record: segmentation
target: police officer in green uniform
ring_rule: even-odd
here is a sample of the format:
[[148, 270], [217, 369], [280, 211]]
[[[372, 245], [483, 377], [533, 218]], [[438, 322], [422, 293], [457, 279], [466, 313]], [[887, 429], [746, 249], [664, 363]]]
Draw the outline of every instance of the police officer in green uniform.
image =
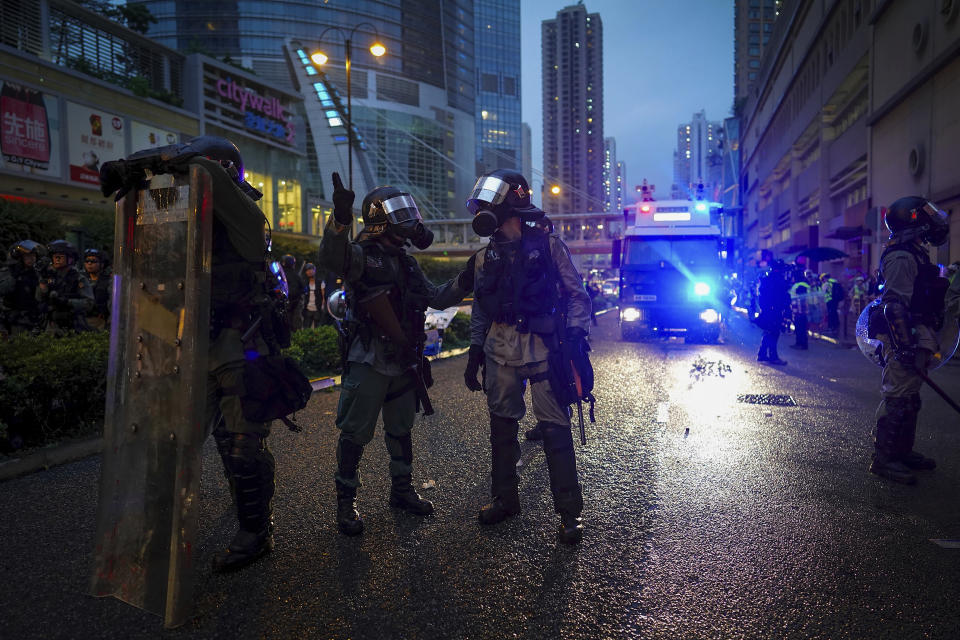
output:
[[914, 470], [935, 469], [935, 461], [913, 450], [918, 416], [921, 405], [919, 391], [923, 381], [917, 373], [927, 371], [931, 355], [938, 352], [937, 333], [944, 323], [945, 298], [949, 284], [929, 258], [925, 244], [937, 246], [946, 242], [949, 232], [946, 214], [933, 203], [921, 197], [910, 196], [895, 200], [886, 213], [885, 222], [892, 235], [880, 259], [880, 271], [883, 282], [879, 311], [871, 315], [871, 330], [882, 342], [884, 363], [881, 384], [882, 400], [877, 412], [874, 455], [869, 471], [890, 480], [905, 484], [915, 484]]
[[28, 239], [15, 244], [9, 249], [10, 262], [0, 268], [0, 332], [14, 335], [25, 332], [39, 331], [41, 320], [40, 306], [36, 298], [40, 278], [37, 263], [42, 245]]
[[[532, 405], [542, 437], [556, 512], [560, 514], [559, 541], [574, 544], [582, 538], [582, 492], [576, 469], [569, 409], [559, 403], [551, 385], [549, 361], [551, 349], [557, 348], [560, 334], [571, 342], [585, 341], [590, 325], [590, 300], [563, 240], [535, 225], [545, 214], [531, 204], [528, 183], [522, 175], [512, 170], [498, 170], [480, 177], [466, 206], [474, 214], [473, 229], [482, 237], [492, 236], [488, 245], [475, 255], [475, 295], [472, 309], [471, 340], [464, 383], [473, 391], [485, 390], [490, 417], [491, 469], [491, 502], [480, 509], [479, 519], [482, 524], [494, 524], [520, 512], [517, 465], [521, 453], [517, 437], [520, 422], [526, 411], [523, 395], [528, 380], [531, 386]], [[560, 317], [561, 298], [565, 299], [565, 318]], [[484, 367], [483, 384], [478, 378], [480, 367]]]
[[361, 209], [364, 227], [355, 242], [349, 241], [354, 193], [344, 187], [337, 172], [333, 174], [334, 213], [324, 230], [317, 263], [344, 279], [347, 300], [345, 362], [336, 422], [339, 432], [335, 478], [338, 529], [347, 536], [362, 533], [363, 523], [356, 506], [357, 489], [360, 484], [358, 468], [364, 447], [371, 441], [378, 416], [382, 411], [385, 443], [391, 459], [389, 469], [392, 480], [390, 505], [420, 516], [432, 514], [434, 505], [420, 497], [412, 486], [413, 453], [411, 432], [418, 403], [429, 403], [424, 390], [430, 384], [428, 364], [423, 357], [425, 311], [428, 306], [441, 309], [458, 304], [473, 288], [472, 271], [468, 270], [438, 288], [427, 280], [415, 259], [404, 250], [408, 241], [421, 250], [432, 242], [432, 233], [425, 228], [413, 197], [391, 186], [378, 187], [365, 196]]
[[84, 318], [88, 310], [93, 307], [94, 299], [92, 290], [86, 286], [75, 266], [79, 254], [72, 244], [64, 240], [55, 240], [46, 247], [51, 257], [51, 263], [42, 273], [37, 292], [37, 298], [48, 312], [49, 323], [48, 330], [56, 335], [62, 335], [85, 327]]

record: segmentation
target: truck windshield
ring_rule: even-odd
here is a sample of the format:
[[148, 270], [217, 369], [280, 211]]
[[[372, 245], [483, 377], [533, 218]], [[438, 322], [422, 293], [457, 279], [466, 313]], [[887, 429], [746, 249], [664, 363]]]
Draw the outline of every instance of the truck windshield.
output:
[[658, 265], [662, 261], [672, 264], [682, 264], [688, 267], [717, 265], [719, 261], [718, 243], [716, 237], [654, 238], [643, 238], [632, 237], [627, 238], [623, 264], [634, 266]]

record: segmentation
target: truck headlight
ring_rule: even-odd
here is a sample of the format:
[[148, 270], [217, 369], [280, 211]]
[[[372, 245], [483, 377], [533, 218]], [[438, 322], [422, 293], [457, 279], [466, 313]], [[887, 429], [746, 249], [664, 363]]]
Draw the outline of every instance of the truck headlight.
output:
[[700, 319], [706, 323], [711, 324], [718, 322], [720, 317], [718, 312], [713, 309], [706, 309], [699, 314]]
[[639, 319], [640, 315], [640, 312], [637, 308], [627, 307], [621, 311], [621, 320], [627, 322], [633, 322]]
[[709, 284], [705, 282], [696, 282], [694, 285], [694, 294], [697, 296], [705, 296], [709, 294], [711, 290], [711, 288]]

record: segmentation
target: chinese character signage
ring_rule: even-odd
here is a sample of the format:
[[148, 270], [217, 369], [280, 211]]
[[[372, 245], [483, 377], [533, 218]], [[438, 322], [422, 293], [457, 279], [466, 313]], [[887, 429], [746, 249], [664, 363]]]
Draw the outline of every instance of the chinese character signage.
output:
[[59, 119], [57, 97], [6, 81], [0, 81], [0, 149], [3, 155], [0, 165], [3, 169], [51, 177], [60, 177]]
[[131, 131], [131, 148], [133, 153], [146, 149], [165, 146], [175, 144], [179, 142], [179, 137], [176, 133], [169, 131], [150, 125], [136, 121], [131, 121], [130, 125]]
[[124, 121], [121, 116], [78, 104], [67, 102], [68, 148], [71, 182], [99, 187], [99, 169], [101, 162], [122, 158], [126, 156]]

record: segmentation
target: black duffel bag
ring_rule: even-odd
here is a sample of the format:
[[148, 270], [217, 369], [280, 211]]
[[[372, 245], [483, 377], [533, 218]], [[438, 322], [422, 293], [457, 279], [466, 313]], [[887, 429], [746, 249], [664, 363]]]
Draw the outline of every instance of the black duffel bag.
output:
[[312, 392], [312, 386], [293, 358], [276, 355], [269, 355], [246, 361], [244, 372], [244, 383], [246, 394], [241, 400], [242, 410], [245, 419], [255, 422], [266, 422], [277, 419], [282, 421], [293, 431], [302, 431], [301, 427], [287, 417], [306, 406]]

